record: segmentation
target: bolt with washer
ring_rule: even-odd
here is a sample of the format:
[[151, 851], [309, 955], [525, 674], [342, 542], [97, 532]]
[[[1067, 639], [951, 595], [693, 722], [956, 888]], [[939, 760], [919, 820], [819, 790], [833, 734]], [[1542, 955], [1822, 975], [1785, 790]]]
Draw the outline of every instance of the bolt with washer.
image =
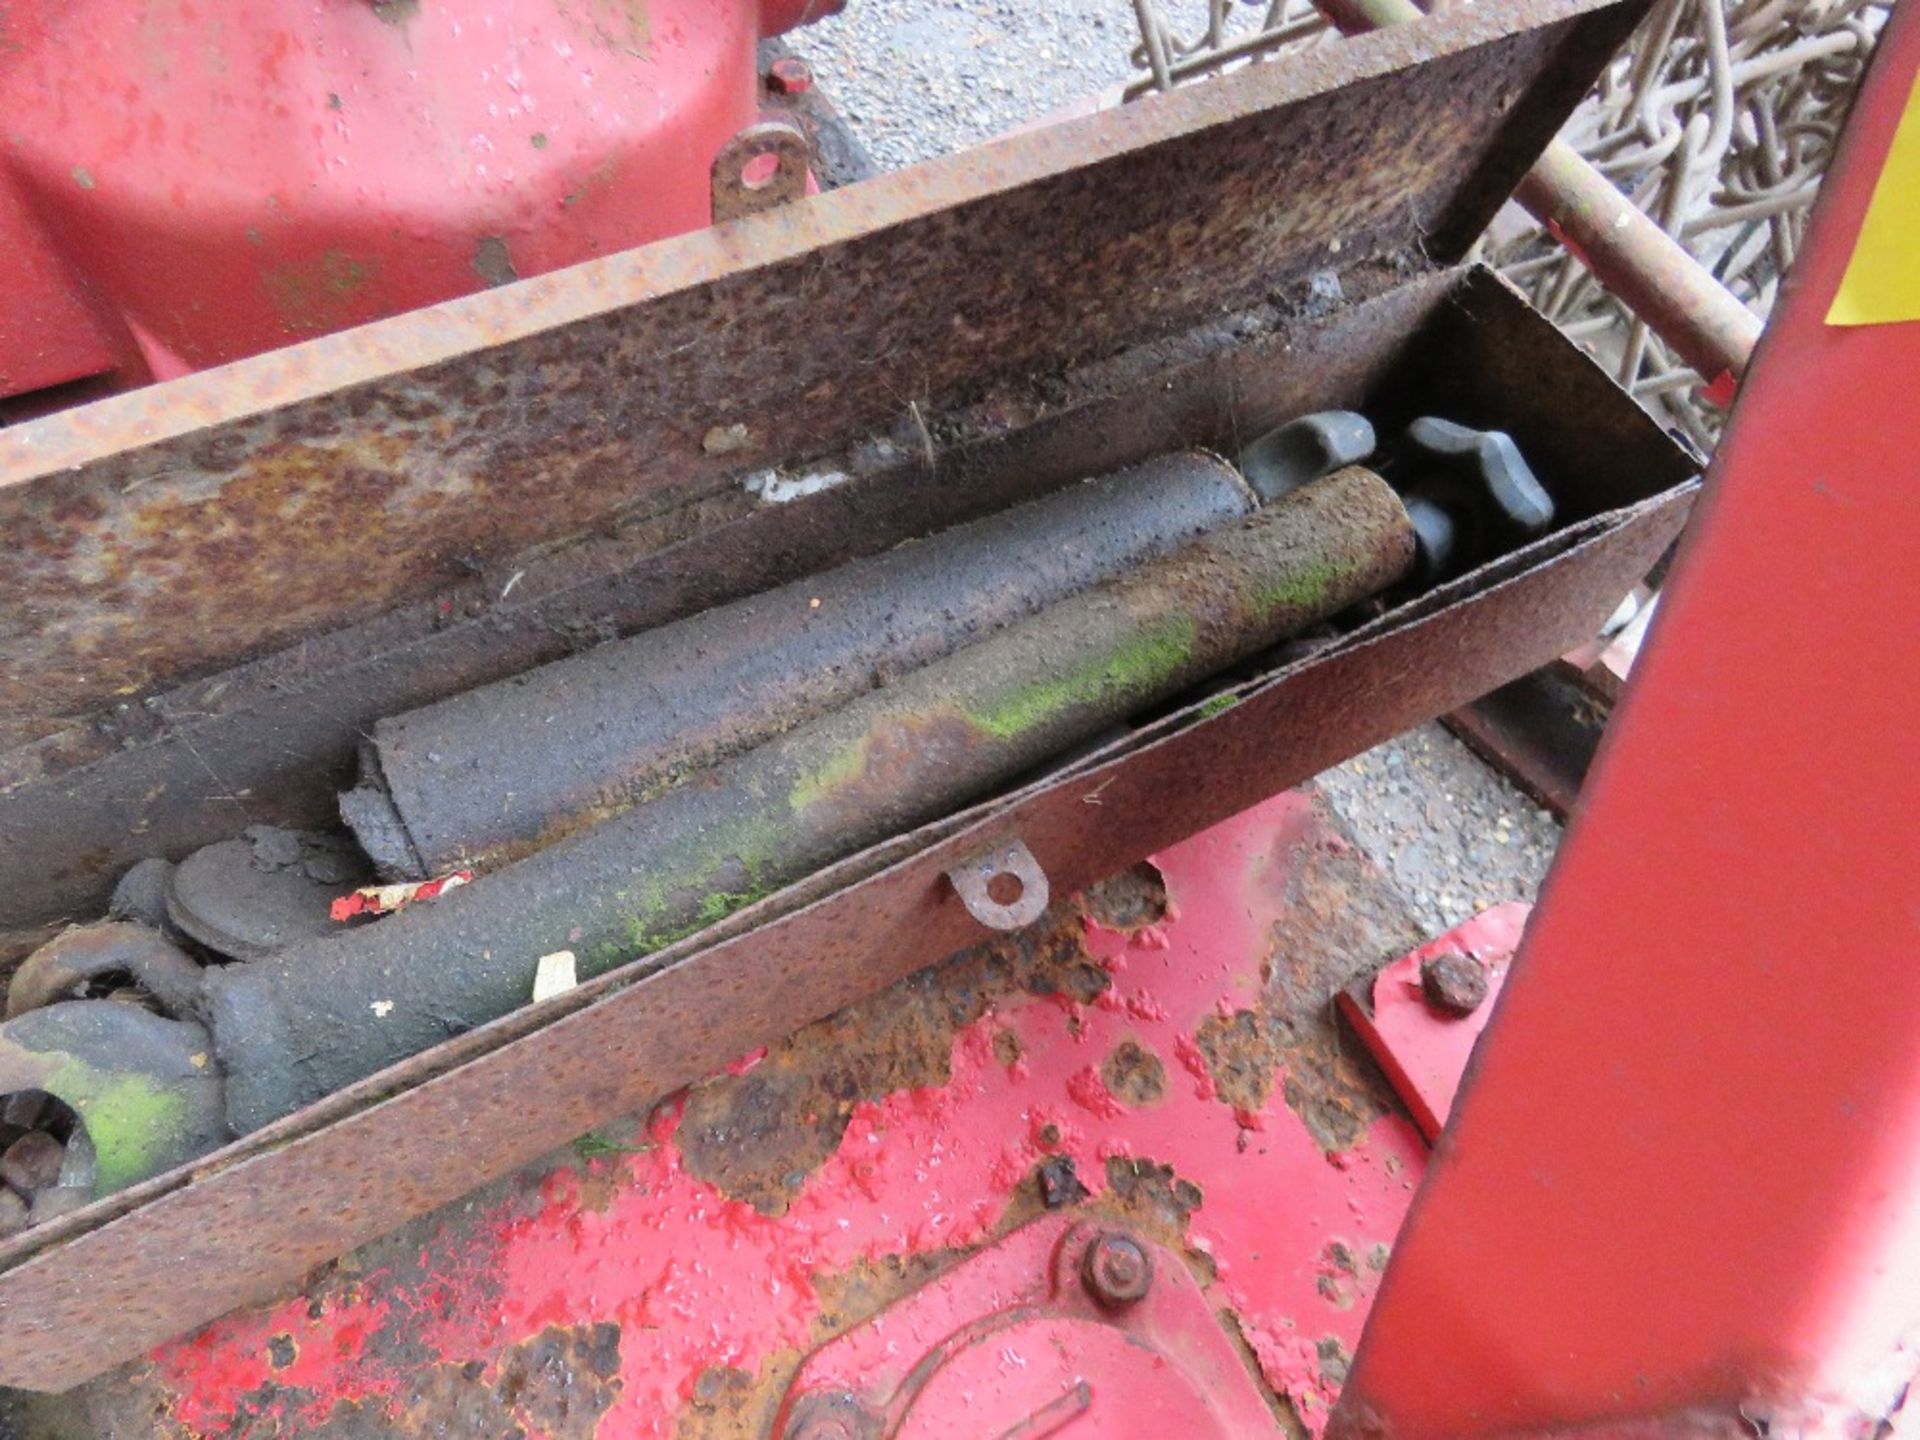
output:
[[796, 1405], [782, 1433], [782, 1440], [877, 1440], [881, 1426], [880, 1419], [867, 1408], [856, 1395], [844, 1390], [804, 1394]]
[[1108, 1231], [1096, 1235], [1083, 1254], [1081, 1269], [1083, 1283], [1089, 1295], [1104, 1308], [1119, 1309], [1133, 1305], [1145, 1297], [1152, 1286], [1153, 1264], [1151, 1256], [1140, 1242], [1122, 1232]]

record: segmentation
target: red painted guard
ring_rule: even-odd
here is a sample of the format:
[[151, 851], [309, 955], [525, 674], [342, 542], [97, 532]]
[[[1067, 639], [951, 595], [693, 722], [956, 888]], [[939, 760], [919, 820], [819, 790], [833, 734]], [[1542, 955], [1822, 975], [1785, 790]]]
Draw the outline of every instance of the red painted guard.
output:
[[1920, 465], [1920, 322], [1837, 330], [1823, 324], [1920, 60], [1920, 14], [1896, 10], [1824, 193], [1809, 244], [1747, 380], [1666, 598], [1575, 822], [1386, 1277], [1334, 1430], [1406, 1440], [1503, 1434], [1870, 1434], [1916, 1366], [1906, 1341], [1920, 1315], [1920, 890], [1912, 828], [1920, 811]]
[[360, 0], [288, 5], [229, 0], [9, 0], [0, 10], [0, 399], [113, 370], [120, 386], [164, 379], [702, 226], [711, 219], [709, 168], [723, 143], [760, 117], [755, 42], [839, 7], [840, 0], [492, 0], [482, 5]]

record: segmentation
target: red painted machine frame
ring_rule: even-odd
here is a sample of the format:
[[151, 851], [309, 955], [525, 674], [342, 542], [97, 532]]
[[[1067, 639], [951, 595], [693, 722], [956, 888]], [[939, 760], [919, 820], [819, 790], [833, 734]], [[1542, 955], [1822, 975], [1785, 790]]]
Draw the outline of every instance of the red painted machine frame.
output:
[[1748, 377], [1651, 637], [1389, 1268], [1333, 1427], [1345, 1436], [1882, 1434], [1917, 1366], [1912, 1344], [1920, 1308], [1920, 900], [1910, 828], [1920, 803], [1913, 696], [1920, 601], [1913, 405], [1920, 368], [1920, 321], [1838, 329], [1824, 323], [1916, 79], [1920, 18], [1905, 6], [1891, 20], [1821, 199], [1812, 237]]

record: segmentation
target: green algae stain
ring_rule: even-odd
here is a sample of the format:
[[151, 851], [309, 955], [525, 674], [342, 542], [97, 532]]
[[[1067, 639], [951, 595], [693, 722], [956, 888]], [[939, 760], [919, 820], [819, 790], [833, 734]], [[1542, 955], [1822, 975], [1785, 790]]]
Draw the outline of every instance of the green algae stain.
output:
[[795, 814], [800, 813], [831, 798], [835, 793], [858, 782], [865, 773], [871, 744], [871, 735], [863, 735], [847, 745], [838, 753], [813, 772], [802, 777], [794, 786], [789, 797], [790, 808]]
[[1148, 693], [1181, 668], [1191, 656], [1195, 635], [1193, 619], [1178, 615], [1125, 640], [1109, 654], [1084, 662], [1061, 674], [1016, 685], [969, 708], [968, 717], [978, 728], [1000, 740], [1015, 740], [1075, 708]]
[[657, 951], [752, 904], [793, 878], [782, 858], [781, 841], [786, 829], [766, 813], [744, 815], [702, 836], [670, 866], [637, 878], [641, 882], [619, 896], [619, 916], [604, 934], [587, 942], [582, 955], [584, 973], [590, 975]]
[[166, 1082], [135, 1075], [99, 1071], [77, 1057], [67, 1057], [49, 1077], [45, 1089], [73, 1104], [95, 1149], [97, 1162], [95, 1194], [108, 1194], [156, 1173], [181, 1156], [183, 1139], [192, 1119], [187, 1098], [166, 1088]]
[[1270, 618], [1279, 612], [1293, 612], [1324, 609], [1328, 597], [1345, 577], [1346, 569], [1334, 562], [1321, 561], [1302, 565], [1285, 574], [1269, 577], [1256, 596], [1256, 602], [1264, 618]]

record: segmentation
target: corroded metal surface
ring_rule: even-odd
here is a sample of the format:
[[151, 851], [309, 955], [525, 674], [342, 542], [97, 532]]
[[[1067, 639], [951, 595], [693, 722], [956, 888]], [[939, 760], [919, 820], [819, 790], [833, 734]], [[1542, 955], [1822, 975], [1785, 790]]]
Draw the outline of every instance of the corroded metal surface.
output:
[[1663, 339], [1684, 364], [1693, 367], [1721, 396], [1729, 395], [1733, 381], [1743, 373], [1761, 331], [1761, 320], [1678, 242], [1622, 194], [1609, 179], [1566, 144], [1556, 141], [1524, 179], [1516, 195], [1553, 235], [1643, 322]]
[[101, 992], [114, 984], [135, 986], [164, 1012], [177, 1018], [191, 1014], [200, 994], [201, 967], [160, 932], [143, 924], [109, 921], [71, 928], [34, 952], [13, 975], [6, 991], [5, 1014], [8, 1019], [63, 999]]
[[[32, 739], [129, 693], [211, 669], [432, 592], [456, 571], [725, 488], [750, 469], [841, 446], [923, 399], [943, 402], [1000, 375], [1049, 371], [1204, 314], [1218, 314], [1325, 263], [1335, 240], [1341, 268], [1423, 245], [1442, 259], [1462, 252], [1636, 14], [1633, 4], [1515, 0], [1478, 7], [1135, 106], [1089, 116], [732, 223], [0, 432], [0, 654], [7, 738]], [[713, 427], [743, 424], [744, 444], [716, 457], [700, 443]]]
[[[1289, 1434], [1316, 1428], [1355, 1342], [1425, 1155], [1382, 1085], [1335, 1032], [1328, 1000], [1344, 985], [1421, 938], [1406, 907], [1309, 794], [1277, 797], [1061, 904], [1033, 931], [974, 947], [756, 1051], [733, 1056], [649, 1115], [617, 1119], [487, 1191], [349, 1257], [305, 1286], [166, 1346], [86, 1392], [75, 1427], [109, 1440], [171, 1440], [251, 1433], [290, 1440], [446, 1433], [732, 1440], [762, 1436], [810, 1351], [852, 1331], [970, 1254], [990, 1256], [1043, 1212], [1123, 1229], [1158, 1248], [1155, 1285], [1177, 1266], [1232, 1323], [1218, 1332]], [[1003, 1288], [959, 1281], [963, 1297]], [[938, 1324], [910, 1327], [931, 1347]]]
[[[1367, 405], [1400, 424], [1431, 405], [1472, 424], [1502, 424], [1533, 457], [1574, 523], [1518, 556], [1392, 612], [1333, 650], [1244, 684], [1236, 705], [1183, 712], [994, 802], [843, 863], [664, 953], [660, 971], [631, 986], [619, 972], [435, 1049], [208, 1157], [0, 1247], [0, 1382], [59, 1389], [209, 1316], [270, 1293], [311, 1267], [540, 1154], [542, 1135], [578, 1133], [835, 1009], [977, 934], [943, 872], [1010, 833], [1022, 836], [1061, 889], [1073, 889], [1543, 663], [1586, 639], [1672, 541], [1691, 499], [1686, 460], [1650, 420], [1498, 281], [1481, 273], [1401, 311], [1387, 298], [1385, 314], [1421, 320], [1421, 333], [1396, 361], [1356, 339], [1347, 384], [1368, 380]], [[1123, 444], [1212, 412], [1202, 390], [1161, 408], [1143, 402]], [[1284, 383], [1254, 392], [1266, 425], [1298, 412]], [[1043, 427], [1023, 453], [1057, 464]], [[185, 1265], [199, 1278], [190, 1292], [168, 1282]], [[63, 1339], [80, 1325], [90, 1338], [84, 1353]], [[1083, 434], [1072, 430], [1069, 453], [1084, 454]]]
[[1412, 331], [1448, 291], [1446, 277], [1422, 277], [1324, 315], [1283, 291], [1253, 311], [1068, 374], [1043, 395], [1002, 388], [943, 418], [931, 462], [914, 442], [875, 473], [782, 506], [759, 505], [740, 491], [520, 565], [488, 568], [424, 602], [134, 704], [0, 760], [0, 914], [0, 959], [29, 947], [64, 917], [97, 913], [120, 870], [151, 854], [178, 858], [253, 821], [305, 827], [332, 822], [336, 786], [348, 782], [360, 736], [378, 720], [579, 651], [1047, 493], [1050, 489], [1186, 445], [1233, 453], [1240, 438], [1330, 404], [1355, 403], [1375, 389]]
[[1248, 512], [1252, 497], [1231, 467], [1209, 455], [1186, 451], [909, 544], [375, 724], [359, 788], [342, 805], [368, 853], [397, 875], [415, 879], [512, 858], [619, 812], [691, 772], [738, 753], [1045, 606]]
[[228, 1120], [237, 1135], [528, 1003], [539, 957], [565, 949], [576, 953], [581, 975], [594, 976], [661, 949], [852, 853], [939, 818], [1121, 720], [1397, 583], [1413, 564], [1413, 531], [1400, 501], [1380, 477], [1355, 467], [1322, 480], [1099, 589], [1074, 597], [683, 783], [662, 795], [445, 895], [353, 932], [295, 946], [253, 964], [209, 972], [206, 1010], [227, 1084]]
[[1041, 917], [1050, 902], [1051, 889], [1044, 872], [1022, 841], [1014, 840], [981, 853], [947, 870], [947, 876], [959, 898], [976, 921], [991, 929], [1005, 931], [1017, 930]]
[[[716, 225], [759, 214], [806, 196], [811, 155], [807, 137], [798, 125], [782, 120], [764, 120], [742, 130], [717, 151], [711, 170], [712, 218]], [[764, 162], [764, 175], [756, 162]]]

